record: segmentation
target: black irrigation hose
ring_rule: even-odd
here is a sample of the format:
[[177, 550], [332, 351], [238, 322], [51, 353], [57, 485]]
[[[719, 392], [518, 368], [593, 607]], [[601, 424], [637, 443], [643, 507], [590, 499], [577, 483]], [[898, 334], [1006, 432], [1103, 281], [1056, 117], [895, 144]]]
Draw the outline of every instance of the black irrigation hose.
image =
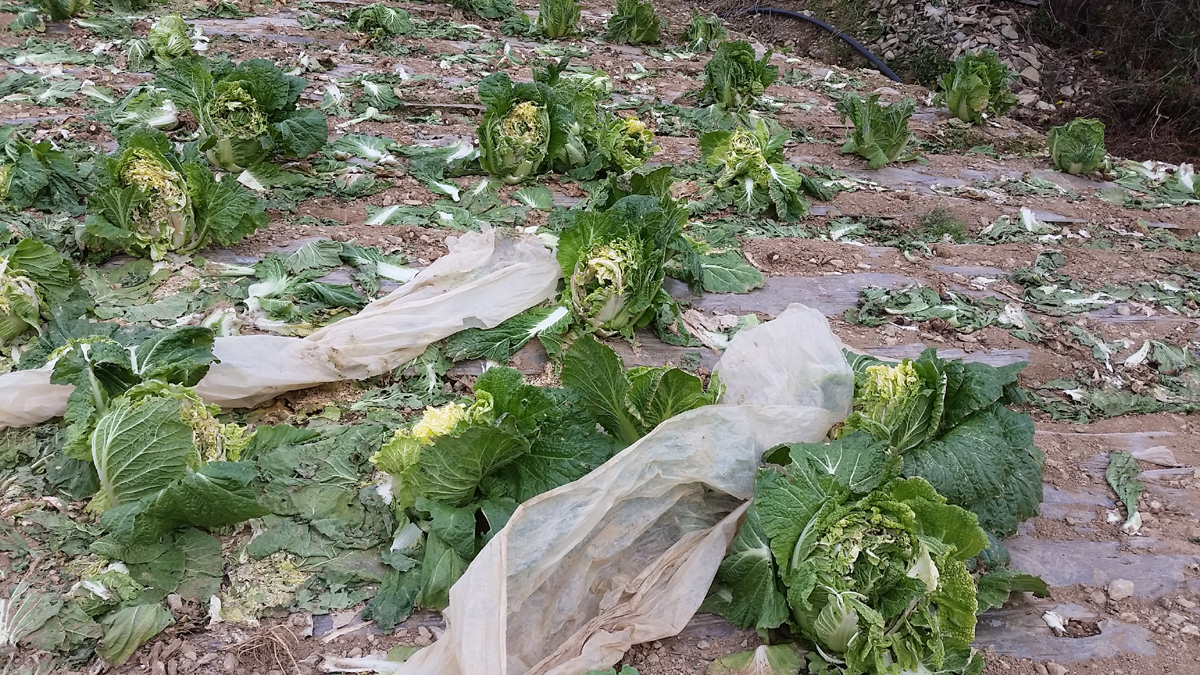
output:
[[866, 58], [882, 73], [895, 82], [903, 81], [877, 57], [861, 44], [842, 31], [814, 17], [798, 12], [774, 8], [742, 8], [721, 13], [722, 18], [730, 15], [747, 13], [754, 14], [763, 14], [783, 16], [800, 20], [810, 23], [824, 29], [844, 41]]

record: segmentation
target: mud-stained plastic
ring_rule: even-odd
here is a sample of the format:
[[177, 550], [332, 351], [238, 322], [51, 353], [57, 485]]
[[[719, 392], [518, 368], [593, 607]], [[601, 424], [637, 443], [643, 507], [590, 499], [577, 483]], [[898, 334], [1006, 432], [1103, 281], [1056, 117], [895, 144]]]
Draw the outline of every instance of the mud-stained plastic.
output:
[[[213, 350], [220, 363], [214, 365], [196, 389], [206, 402], [228, 408], [252, 406], [285, 392], [344, 379], [362, 379], [387, 372], [421, 354], [428, 345], [469, 327], [490, 328], [553, 296], [561, 272], [552, 252], [534, 237], [489, 230], [446, 239], [450, 251], [396, 291], [367, 305], [360, 313], [332, 324], [304, 338], [259, 335], [218, 338]], [[34, 425], [63, 414], [71, 388], [50, 384], [50, 369], [0, 374], [0, 428]]]
[[849, 413], [854, 377], [823, 315], [809, 308], [794, 304], [775, 320], [738, 333], [716, 368], [727, 390], [720, 404], [691, 411], [670, 419], [586, 477], [522, 503], [503, 530], [489, 542], [450, 591], [450, 606], [443, 612], [449, 626], [441, 639], [395, 670], [405, 675], [576, 675], [615, 664], [632, 645], [678, 634], [701, 605], [753, 492], [754, 476], [763, 452], [782, 442], [819, 441]]

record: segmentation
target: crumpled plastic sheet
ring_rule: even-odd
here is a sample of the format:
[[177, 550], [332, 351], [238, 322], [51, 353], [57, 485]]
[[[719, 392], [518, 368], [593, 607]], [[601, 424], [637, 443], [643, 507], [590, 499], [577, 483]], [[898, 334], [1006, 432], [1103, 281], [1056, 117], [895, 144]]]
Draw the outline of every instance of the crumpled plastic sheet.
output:
[[738, 528], [762, 453], [783, 442], [818, 442], [850, 413], [854, 377], [823, 315], [802, 305], [792, 305], [774, 321], [738, 332], [716, 368], [727, 389], [720, 403], [671, 418], [588, 476], [522, 503], [504, 528], [482, 550], [450, 592], [450, 604], [444, 613], [448, 627], [442, 638], [394, 670], [405, 675], [576, 675], [615, 664], [632, 645], [677, 635], [697, 611]]
[[[346, 379], [362, 379], [384, 373], [420, 355], [428, 345], [469, 327], [490, 328], [553, 296], [561, 271], [552, 252], [532, 236], [508, 234], [490, 229], [446, 239], [450, 252], [419, 273], [414, 279], [392, 293], [367, 305], [360, 313], [327, 326], [305, 338], [259, 335], [218, 338], [213, 350], [220, 363], [213, 366], [196, 389], [205, 402], [227, 408], [252, 406], [288, 391]], [[0, 374], [0, 429], [38, 424], [63, 414], [71, 387], [50, 384], [51, 368]]]

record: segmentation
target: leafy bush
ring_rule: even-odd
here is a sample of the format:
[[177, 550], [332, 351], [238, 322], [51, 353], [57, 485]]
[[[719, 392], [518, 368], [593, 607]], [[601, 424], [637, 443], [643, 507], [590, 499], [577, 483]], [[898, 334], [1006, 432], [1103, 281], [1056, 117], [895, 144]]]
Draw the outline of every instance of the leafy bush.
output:
[[224, 63], [212, 64], [199, 56], [173, 60], [170, 71], [158, 75], [155, 85], [167, 91], [174, 103], [189, 110], [198, 123], [202, 149], [213, 165], [229, 171], [240, 171], [277, 156], [304, 158], [321, 149], [328, 139], [328, 125], [324, 114], [318, 110], [297, 108], [297, 102], [308, 82], [302, 78], [285, 74], [268, 59], [252, 59], [235, 66]]
[[915, 102], [910, 96], [888, 106], [881, 106], [878, 102], [880, 95], [871, 93], [865, 101], [854, 93], [847, 93], [838, 101], [837, 106], [842, 122], [849, 118], [855, 127], [853, 133], [848, 136], [841, 150], [845, 154], [856, 153], [868, 160], [870, 168], [877, 169], [893, 161], [906, 159], [905, 154], [912, 135], [908, 128], [908, 122], [915, 109]]
[[92, 238], [121, 248], [131, 255], [162, 259], [169, 253], [190, 254], [213, 242], [226, 246], [232, 245], [257, 229], [266, 226], [268, 219], [257, 199], [235, 180], [217, 181], [206, 167], [191, 160], [183, 161], [173, 151], [171, 142], [159, 131], [141, 128], [134, 131], [105, 163], [100, 186], [88, 197], [88, 215], [84, 229]]
[[941, 89], [934, 97], [935, 105], [946, 105], [957, 118], [965, 122], [978, 123], [986, 116], [999, 117], [1017, 104], [1017, 97], [1009, 90], [1009, 85], [1014, 76], [1000, 60], [996, 51], [984, 50], [979, 55], [968, 53], [955, 60], [952, 71], [943, 75], [940, 81]]
[[666, 22], [657, 15], [650, 0], [617, 0], [614, 13], [607, 22], [607, 39], [612, 42], [634, 45], [659, 42], [659, 31], [666, 28]]
[[559, 38], [567, 36], [574, 32], [580, 19], [580, 9], [575, 0], [541, 0], [537, 24], [545, 36], [551, 38]]
[[1055, 168], [1068, 174], [1087, 174], [1099, 167], [1107, 154], [1104, 145], [1105, 125], [1097, 119], [1078, 118], [1065, 125], [1054, 127], [1047, 131], [1047, 145]]
[[693, 7], [691, 21], [683, 35], [683, 42], [688, 49], [696, 52], [715, 51], [720, 43], [724, 42], [727, 38], [727, 33], [720, 18], [714, 14], [703, 16]]
[[753, 131], [740, 127], [732, 131], [718, 131], [705, 134], [700, 138], [701, 150], [707, 164], [712, 167], [721, 167], [721, 172], [715, 184], [726, 202], [736, 204], [740, 213], [757, 214], [773, 208], [775, 217], [785, 221], [794, 221], [808, 212], [808, 203], [800, 193], [804, 182], [802, 175], [784, 162], [782, 150], [791, 133], [781, 129], [772, 134], [766, 122], [760, 119]]
[[778, 67], [769, 65], [771, 51], [767, 52], [761, 60], [756, 59], [754, 49], [749, 43], [740, 40], [720, 44], [704, 69], [704, 86], [699, 94], [703, 102], [716, 104], [728, 111], [741, 111], [750, 108], [756, 100], [778, 77]]

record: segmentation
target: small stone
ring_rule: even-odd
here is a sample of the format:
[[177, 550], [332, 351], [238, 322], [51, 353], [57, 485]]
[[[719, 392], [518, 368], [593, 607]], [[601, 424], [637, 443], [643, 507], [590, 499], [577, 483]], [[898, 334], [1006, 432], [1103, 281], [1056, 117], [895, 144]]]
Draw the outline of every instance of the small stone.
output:
[[1037, 674], [1038, 675], [1048, 675], [1047, 669], [1045, 665], [1041, 663], [1034, 664], [1034, 668]]
[[179, 662], [176, 658], [167, 663], [167, 675], [177, 675], [179, 671]]
[[1187, 617], [1177, 612], [1170, 612], [1167, 617], [1166, 622], [1173, 627], [1178, 629], [1187, 623]]
[[1021, 77], [1027, 81], [1036, 84], [1040, 84], [1040, 75], [1038, 71], [1032, 67], [1028, 67], [1020, 72]]
[[1180, 629], [1180, 632], [1183, 634], [1195, 637], [1200, 637], [1200, 628], [1194, 624], [1187, 624]]
[[706, 649], [710, 647], [710, 642], [702, 640], [697, 643], [697, 648], [702, 650]]
[[1072, 97], [1075, 93], [1074, 88], [1068, 85], [1060, 88], [1059, 92], [1064, 98], [1068, 98]]
[[1185, 609], [1194, 609], [1197, 605], [1196, 603], [1188, 599], [1183, 597], [1176, 598], [1176, 603], [1181, 607]]
[[1056, 109], [1054, 105], [1048, 102], [1042, 101], [1038, 101], [1035, 106], [1038, 110], [1047, 111], [1047, 112], [1052, 111]]
[[1161, 502], [1154, 500], [1149, 503], [1149, 510], [1155, 514], [1159, 513], [1163, 510], [1163, 506]]
[[1103, 606], [1107, 599], [1104, 592], [1099, 590], [1097, 590], [1092, 592], [1089, 596], [1090, 602], [1095, 605]]
[[1122, 579], [1118, 579], [1113, 581], [1109, 584], [1108, 593], [1109, 598], [1114, 601], [1118, 601], [1123, 600], [1132, 596], [1134, 589], [1134, 585], [1132, 581]]
[[661, 659], [659, 655], [655, 653], [650, 653], [646, 658], [646, 663], [654, 664], [658, 663]]
[[349, 658], [358, 658], [362, 656], [363, 651], [361, 647], [355, 647], [347, 654]]
[[238, 667], [238, 657], [232, 653], [227, 653], [224, 658], [222, 665], [222, 669], [227, 672], [232, 672]]
[[1019, 94], [1018, 97], [1018, 101], [1021, 105], [1025, 106], [1029, 106], [1035, 104], [1038, 100], [1038, 94], [1035, 93]]
[[1054, 662], [1046, 662], [1046, 668], [1048, 675], [1066, 675], [1068, 672], [1067, 668]]
[[663, 648], [663, 646], [661, 641], [655, 641], [652, 645], [654, 649], [658, 650]]
[[1005, 25], [1001, 28], [1000, 32], [1006, 39], [1011, 40], [1019, 40], [1019, 35], [1015, 29], [1010, 25]]
[[432, 642], [432, 635], [428, 628], [422, 625], [418, 630], [418, 635], [415, 641], [418, 646], [429, 646]]

